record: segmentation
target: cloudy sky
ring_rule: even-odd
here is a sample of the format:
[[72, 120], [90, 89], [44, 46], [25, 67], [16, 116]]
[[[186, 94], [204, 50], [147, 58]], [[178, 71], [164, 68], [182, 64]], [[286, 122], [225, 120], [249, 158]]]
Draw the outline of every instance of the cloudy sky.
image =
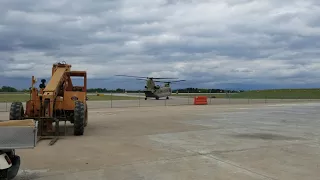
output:
[[58, 61], [65, 61], [72, 64], [74, 70], [87, 70], [88, 74], [90, 87], [120, 88], [131, 88], [136, 89], [143, 86], [143, 82], [131, 79], [115, 78], [114, 75], [119, 74], [160, 77], [175, 77], [187, 80], [183, 83], [175, 84], [174, 87], [197, 87], [247, 89], [254, 88], [311, 87], [319, 87], [320, 81], [320, 17], [320, 1], [314, 0], [135, 0], [79, 0], [75, 1], [67, 0], [0, 0], [0, 85], [9, 85], [19, 88], [28, 88], [32, 74], [39, 78], [46, 78], [50, 76], [52, 64]]

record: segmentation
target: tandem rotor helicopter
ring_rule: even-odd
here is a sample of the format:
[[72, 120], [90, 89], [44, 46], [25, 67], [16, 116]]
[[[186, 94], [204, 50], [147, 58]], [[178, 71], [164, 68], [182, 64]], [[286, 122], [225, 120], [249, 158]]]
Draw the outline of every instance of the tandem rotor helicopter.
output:
[[[170, 86], [171, 83], [180, 82], [186, 80], [165, 81], [159, 81], [160, 78], [161, 79], [178, 79], [176, 78], [163, 78], [145, 77], [136, 76], [120, 75], [115, 75], [117, 76], [132, 77], [137, 79], [138, 80], [144, 80], [146, 81], [146, 85], [144, 89], [145, 96], [145, 100], [147, 100], [149, 98], [154, 98], [157, 100], [158, 100], [163, 97], [166, 97], [166, 99], [169, 99], [169, 97], [172, 93], [172, 90]], [[160, 86], [155, 84], [155, 82], [160, 82], [164, 83], [164, 86]], [[154, 80], [157, 79], [159, 79], [158, 80]]]

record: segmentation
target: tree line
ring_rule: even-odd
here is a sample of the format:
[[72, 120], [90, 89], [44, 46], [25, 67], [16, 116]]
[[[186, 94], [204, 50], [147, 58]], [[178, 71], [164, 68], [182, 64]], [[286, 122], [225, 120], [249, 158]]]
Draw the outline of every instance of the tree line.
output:
[[173, 90], [173, 93], [179, 92], [180, 93], [232, 93], [243, 92], [243, 90], [235, 90], [219, 89], [212, 89], [196, 88], [186, 88], [184, 89], [179, 89]]
[[[182, 89], [178, 89], [172, 90], [173, 93], [177, 93], [175, 92], [182, 93], [228, 93], [243, 92], [243, 90], [238, 91], [234, 90], [215, 89], [194, 88], [193, 88], [186, 88]], [[142, 90], [128, 90], [119, 88], [115, 89], [97, 88], [88, 88], [87, 91], [89, 93], [125, 93], [123, 92], [132, 93], [138, 93], [144, 91]], [[29, 89], [25, 89], [19, 90], [13, 87], [9, 86], [3, 86], [0, 88], [0, 92], [29, 92]]]
[[16, 88], [8, 86], [3, 86], [0, 88], [0, 92], [18, 92], [20, 91], [16, 89]]
[[[182, 93], [231, 93], [244, 92], [244, 90], [233, 90], [217, 89], [213, 89], [195, 88], [186, 88], [182, 89], [176, 89], [172, 90], [173, 93], [177, 93], [175, 92]], [[123, 92], [132, 93], [136, 93], [143, 92], [143, 90], [130, 90], [118, 88], [116, 89], [115, 89], [97, 88], [91, 88], [86, 90], [88, 91], [86, 92], [93, 93], [125, 93]]]

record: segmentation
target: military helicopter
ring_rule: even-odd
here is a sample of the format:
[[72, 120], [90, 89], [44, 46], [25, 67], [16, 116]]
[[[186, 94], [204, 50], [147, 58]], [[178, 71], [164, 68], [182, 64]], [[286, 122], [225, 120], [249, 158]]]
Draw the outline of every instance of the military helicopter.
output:
[[[163, 78], [145, 77], [135, 76], [121, 75], [117, 75], [115, 76], [133, 77], [137, 79], [138, 80], [144, 80], [146, 81], [146, 85], [144, 89], [145, 96], [145, 100], [147, 100], [149, 98], [154, 98], [157, 100], [158, 100], [163, 97], [166, 97], [166, 99], [169, 99], [169, 97], [172, 93], [172, 90], [170, 86], [171, 83], [185, 81], [185, 80], [166, 81], [162, 81], [156, 80], [154, 79], [178, 79], [176, 78]], [[156, 85], [155, 82], [162, 82], [165, 84], [162, 86]]]

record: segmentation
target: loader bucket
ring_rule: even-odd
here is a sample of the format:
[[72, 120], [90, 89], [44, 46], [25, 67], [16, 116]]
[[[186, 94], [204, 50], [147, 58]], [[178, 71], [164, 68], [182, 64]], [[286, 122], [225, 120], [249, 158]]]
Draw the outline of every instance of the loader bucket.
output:
[[0, 124], [0, 149], [16, 149], [29, 148], [33, 148], [36, 146], [37, 138], [37, 122], [31, 119], [28, 119], [24, 120], [17, 120], [1, 121]]

